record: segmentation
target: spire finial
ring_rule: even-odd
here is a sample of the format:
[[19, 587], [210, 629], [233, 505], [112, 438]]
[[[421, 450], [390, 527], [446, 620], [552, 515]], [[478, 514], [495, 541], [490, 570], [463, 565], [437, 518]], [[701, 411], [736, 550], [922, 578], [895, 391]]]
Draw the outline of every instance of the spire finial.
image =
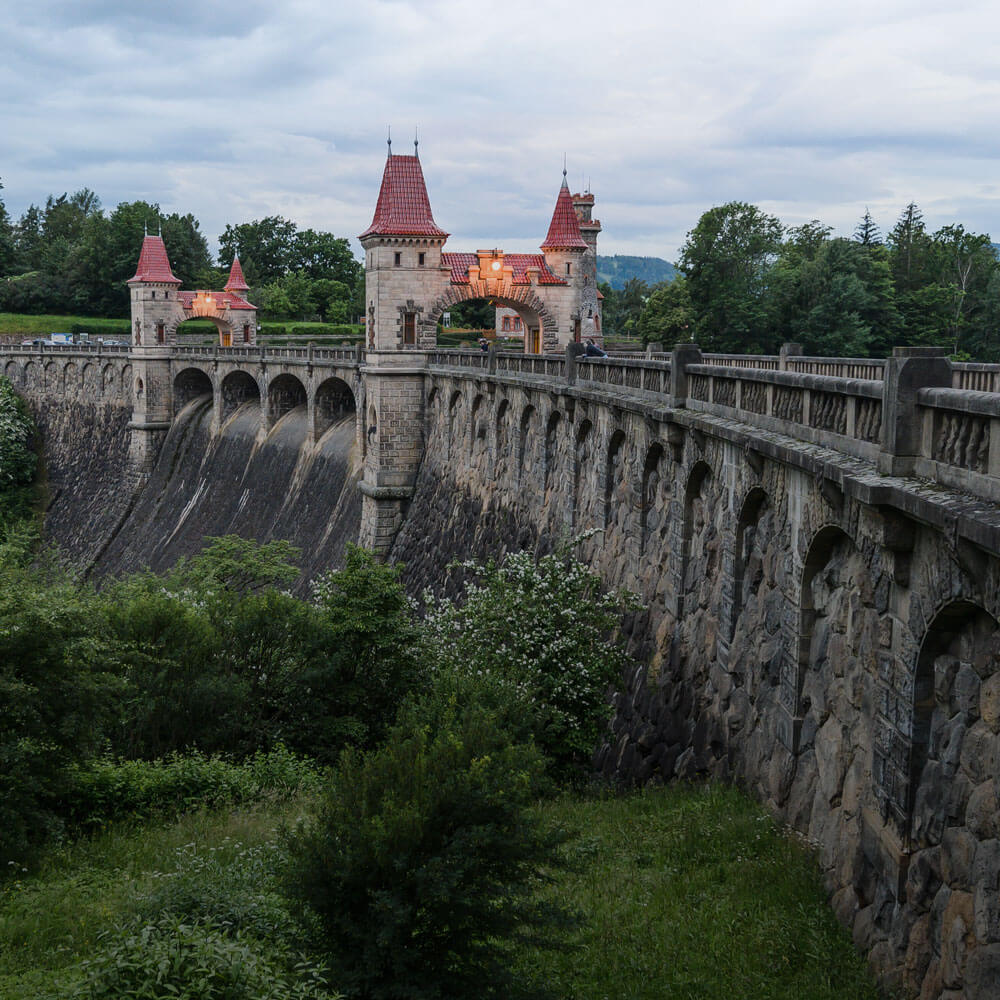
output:
[[564, 152], [563, 178], [565, 179], [567, 175], [567, 154]]
[[391, 158], [391, 126], [387, 126], [387, 142], [388, 150], [387, 157]]
[[144, 219], [144, 237], [148, 236], [148, 224], [146, 219]]
[[415, 126], [414, 139], [414, 146], [415, 156], [419, 159], [418, 143], [419, 145], [418, 134], [418, 128], [419, 127]]
[[158, 235], [161, 239], [162, 237], [162, 222], [158, 217]]

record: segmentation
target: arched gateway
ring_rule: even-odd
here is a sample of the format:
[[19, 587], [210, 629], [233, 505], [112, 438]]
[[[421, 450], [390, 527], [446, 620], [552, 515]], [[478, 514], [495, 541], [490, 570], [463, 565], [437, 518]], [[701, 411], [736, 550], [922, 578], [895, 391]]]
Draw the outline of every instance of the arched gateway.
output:
[[223, 291], [179, 291], [180, 282], [172, 272], [162, 236], [145, 235], [136, 273], [129, 281], [132, 325], [131, 340], [133, 347], [148, 348], [175, 344], [177, 327], [186, 320], [198, 318], [211, 320], [219, 330], [219, 346], [228, 347], [256, 344], [256, 308], [243, 297], [248, 290], [238, 257], [234, 258], [229, 278]]
[[488, 299], [499, 308], [511, 309], [520, 317], [528, 354], [556, 350], [570, 341], [601, 337], [601, 298], [596, 285], [596, 245], [601, 223], [591, 218], [594, 199], [591, 193], [571, 195], [564, 173], [554, 212], [539, 254], [509, 254], [499, 249], [470, 252], [444, 252], [448, 234], [434, 222], [419, 157], [389, 154], [385, 167], [373, 221], [360, 238], [365, 251], [368, 348], [376, 351], [425, 350], [435, 347], [437, 321], [450, 306], [471, 299]]

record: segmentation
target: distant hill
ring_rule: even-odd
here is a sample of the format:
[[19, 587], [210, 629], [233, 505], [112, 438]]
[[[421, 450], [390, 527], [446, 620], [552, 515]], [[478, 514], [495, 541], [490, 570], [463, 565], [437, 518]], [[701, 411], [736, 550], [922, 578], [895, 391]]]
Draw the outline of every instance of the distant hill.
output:
[[597, 282], [608, 282], [613, 289], [621, 290], [628, 279], [637, 278], [651, 285], [667, 280], [673, 280], [676, 274], [676, 269], [672, 264], [660, 258], [621, 255], [605, 256], [597, 255]]

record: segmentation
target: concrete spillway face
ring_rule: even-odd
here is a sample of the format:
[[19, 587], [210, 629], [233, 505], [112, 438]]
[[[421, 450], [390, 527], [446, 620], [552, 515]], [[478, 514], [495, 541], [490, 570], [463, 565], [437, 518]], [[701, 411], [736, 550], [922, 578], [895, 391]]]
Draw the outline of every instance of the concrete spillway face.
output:
[[357, 486], [361, 472], [353, 412], [334, 422], [315, 445], [309, 441], [306, 406], [297, 406], [279, 418], [265, 437], [261, 435], [261, 402], [245, 402], [226, 418], [218, 434], [212, 434], [212, 400], [204, 395], [187, 404], [177, 416], [169, 432], [152, 475], [129, 516], [94, 568], [95, 575], [121, 575], [148, 566], [157, 572], [174, 564], [180, 557], [200, 551], [205, 537], [236, 534], [263, 542], [283, 538], [301, 549], [303, 574], [296, 588], [306, 592], [310, 578], [340, 565], [345, 544], [358, 539], [361, 500]]

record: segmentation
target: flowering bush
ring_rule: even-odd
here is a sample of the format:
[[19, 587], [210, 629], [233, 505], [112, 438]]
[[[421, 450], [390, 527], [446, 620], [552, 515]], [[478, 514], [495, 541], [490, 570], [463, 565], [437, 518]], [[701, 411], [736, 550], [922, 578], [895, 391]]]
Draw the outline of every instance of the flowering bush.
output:
[[610, 638], [623, 613], [639, 608], [636, 596], [625, 591], [603, 592], [599, 577], [569, 552], [582, 536], [558, 552], [535, 562], [530, 552], [513, 553], [501, 564], [467, 562], [453, 565], [468, 576], [458, 601], [425, 595], [427, 640], [437, 674], [471, 675], [518, 701], [529, 720], [539, 747], [561, 764], [588, 759], [608, 719], [607, 687], [619, 677], [626, 662], [625, 651]]

